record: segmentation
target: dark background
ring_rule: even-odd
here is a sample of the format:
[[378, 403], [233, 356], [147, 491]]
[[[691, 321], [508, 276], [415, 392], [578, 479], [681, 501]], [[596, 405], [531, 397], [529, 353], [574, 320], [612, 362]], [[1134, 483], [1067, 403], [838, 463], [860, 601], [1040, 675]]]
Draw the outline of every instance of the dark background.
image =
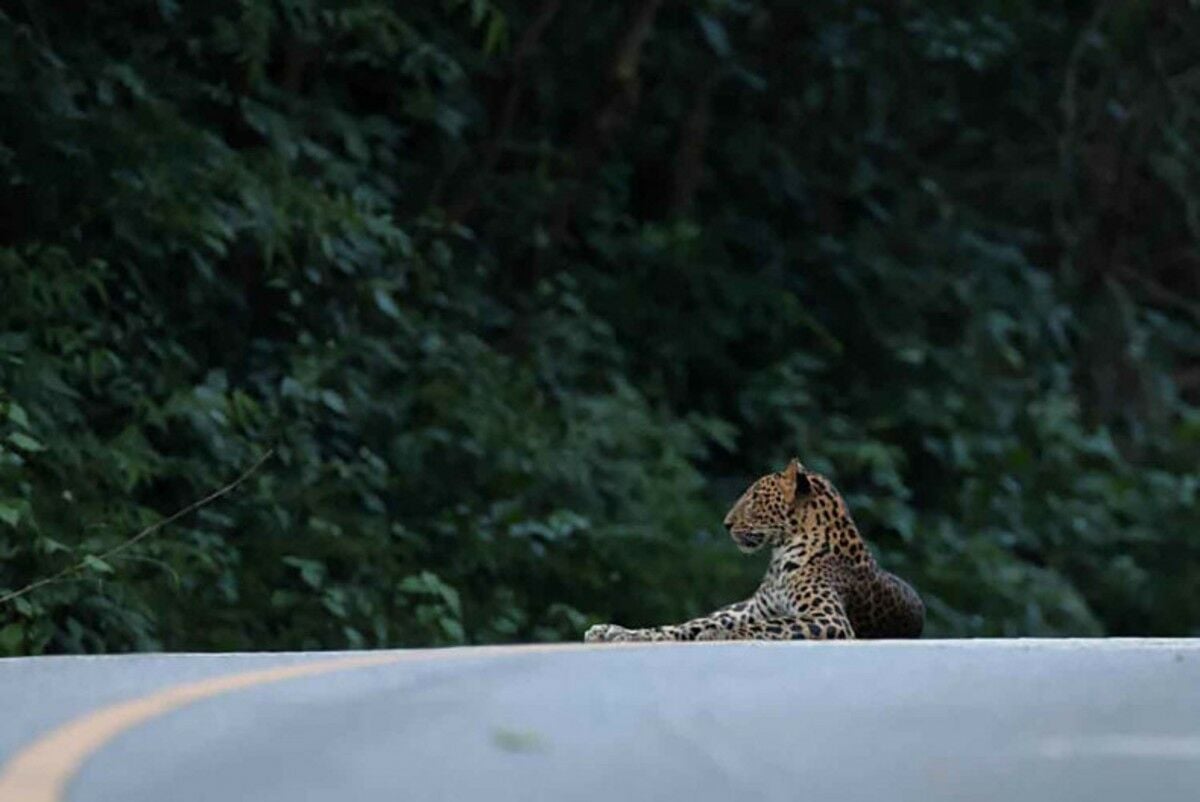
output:
[[[725, 508], [752, 479], [796, 456], [835, 479], [884, 565], [913, 581], [928, 602], [931, 635], [1200, 634], [1200, 156], [1200, 12], [1192, 2], [801, 2], [648, 0], [69, 2], [24, 1], [0, 4], [0, 595], [84, 561], [64, 578], [0, 605], [0, 654], [167, 649], [330, 648], [576, 638], [593, 619], [643, 626], [688, 617], [751, 593], [765, 558], [740, 558], [719, 525]], [[230, 481], [272, 446], [276, 455], [231, 495], [107, 558], [97, 558], [145, 526]]]

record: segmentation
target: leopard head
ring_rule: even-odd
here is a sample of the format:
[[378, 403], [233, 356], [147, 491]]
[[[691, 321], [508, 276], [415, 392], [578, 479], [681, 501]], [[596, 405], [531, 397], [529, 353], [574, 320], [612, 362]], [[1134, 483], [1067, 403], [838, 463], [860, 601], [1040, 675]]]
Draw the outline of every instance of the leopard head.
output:
[[809, 471], [797, 460], [792, 460], [783, 471], [765, 475], [754, 482], [729, 511], [723, 522], [738, 548], [745, 553], [751, 553], [766, 545], [777, 546], [799, 535], [804, 509], [814, 494], [824, 492], [829, 482], [819, 475]]

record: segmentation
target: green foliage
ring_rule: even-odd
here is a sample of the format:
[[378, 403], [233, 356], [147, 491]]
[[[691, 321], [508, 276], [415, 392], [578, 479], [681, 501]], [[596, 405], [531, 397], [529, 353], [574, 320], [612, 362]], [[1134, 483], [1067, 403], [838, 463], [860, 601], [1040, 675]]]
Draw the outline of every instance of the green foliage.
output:
[[[762, 563], [738, 557], [719, 527], [724, 508], [751, 479], [795, 454], [835, 477], [886, 566], [913, 580], [929, 601], [933, 634], [1198, 633], [1200, 441], [1200, 160], [1200, 86], [1193, 66], [1200, 16], [1189, 4], [924, 3], [603, 2], [230, 0], [205, 4], [32, 2], [0, 14], [0, 101], [21, 112], [0, 117], [0, 596], [79, 562], [80, 571], [0, 607], [0, 654], [147, 649], [322, 648], [577, 638], [592, 618], [637, 625], [691, 616], [751, 592]], [[271, 446], [278, 455], [232, 495], [107, 560], [96, 555], [234, 478]]]

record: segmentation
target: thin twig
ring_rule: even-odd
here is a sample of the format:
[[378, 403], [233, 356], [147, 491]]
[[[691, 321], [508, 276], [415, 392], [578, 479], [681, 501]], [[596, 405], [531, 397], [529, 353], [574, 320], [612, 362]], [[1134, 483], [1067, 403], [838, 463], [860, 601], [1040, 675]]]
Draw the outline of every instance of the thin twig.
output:
[[85, 567], [90, 560], [106, 560], [124, 551], [170, 524], [227, 494], [242, 484], [264, 464], [274, 453], [274, 449], [268, 449], [257, 461], [233, 481], [203, 498], [198, 500], [160, 521], [144, 529], [135, 535], [119, 544], [99, 554], [91, 555], [51, 576], [36, 581], [16, 591], [0, 596], [0, 604], [7, 603], [44, 586], [61, 580]]

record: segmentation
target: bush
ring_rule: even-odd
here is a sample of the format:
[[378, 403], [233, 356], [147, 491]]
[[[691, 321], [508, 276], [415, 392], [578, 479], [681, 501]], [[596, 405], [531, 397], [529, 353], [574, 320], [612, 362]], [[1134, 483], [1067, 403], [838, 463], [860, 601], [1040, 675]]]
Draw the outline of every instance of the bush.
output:
[[[719, 524], [725, 507], [750, 480], [795, 454], [836, 479], [886, 566], [912, 579], [929, 602], [932, 634], [1196, 634], [1200, 336], [1196, 142], [1200, 87], [1191, 70], [1200, 17], [1188, 4], [923, 3], [573, 2], [240, 0], [206, 5], [38, 2], [0, 13], [0, 99], [21, 112], [0, 119], [0, 594], [83, 561], [79, 572], [0, 606], [0, 654], [167, 649], [321, 648], [576, 638], [592, 618], [642, 624], [684, 618], [752, 592], [762, 561], [737, 559]], [[236, 492], [108, 559], [98, 558], [141, 529], [233, 479], [271, 448], [274, 456]]]

